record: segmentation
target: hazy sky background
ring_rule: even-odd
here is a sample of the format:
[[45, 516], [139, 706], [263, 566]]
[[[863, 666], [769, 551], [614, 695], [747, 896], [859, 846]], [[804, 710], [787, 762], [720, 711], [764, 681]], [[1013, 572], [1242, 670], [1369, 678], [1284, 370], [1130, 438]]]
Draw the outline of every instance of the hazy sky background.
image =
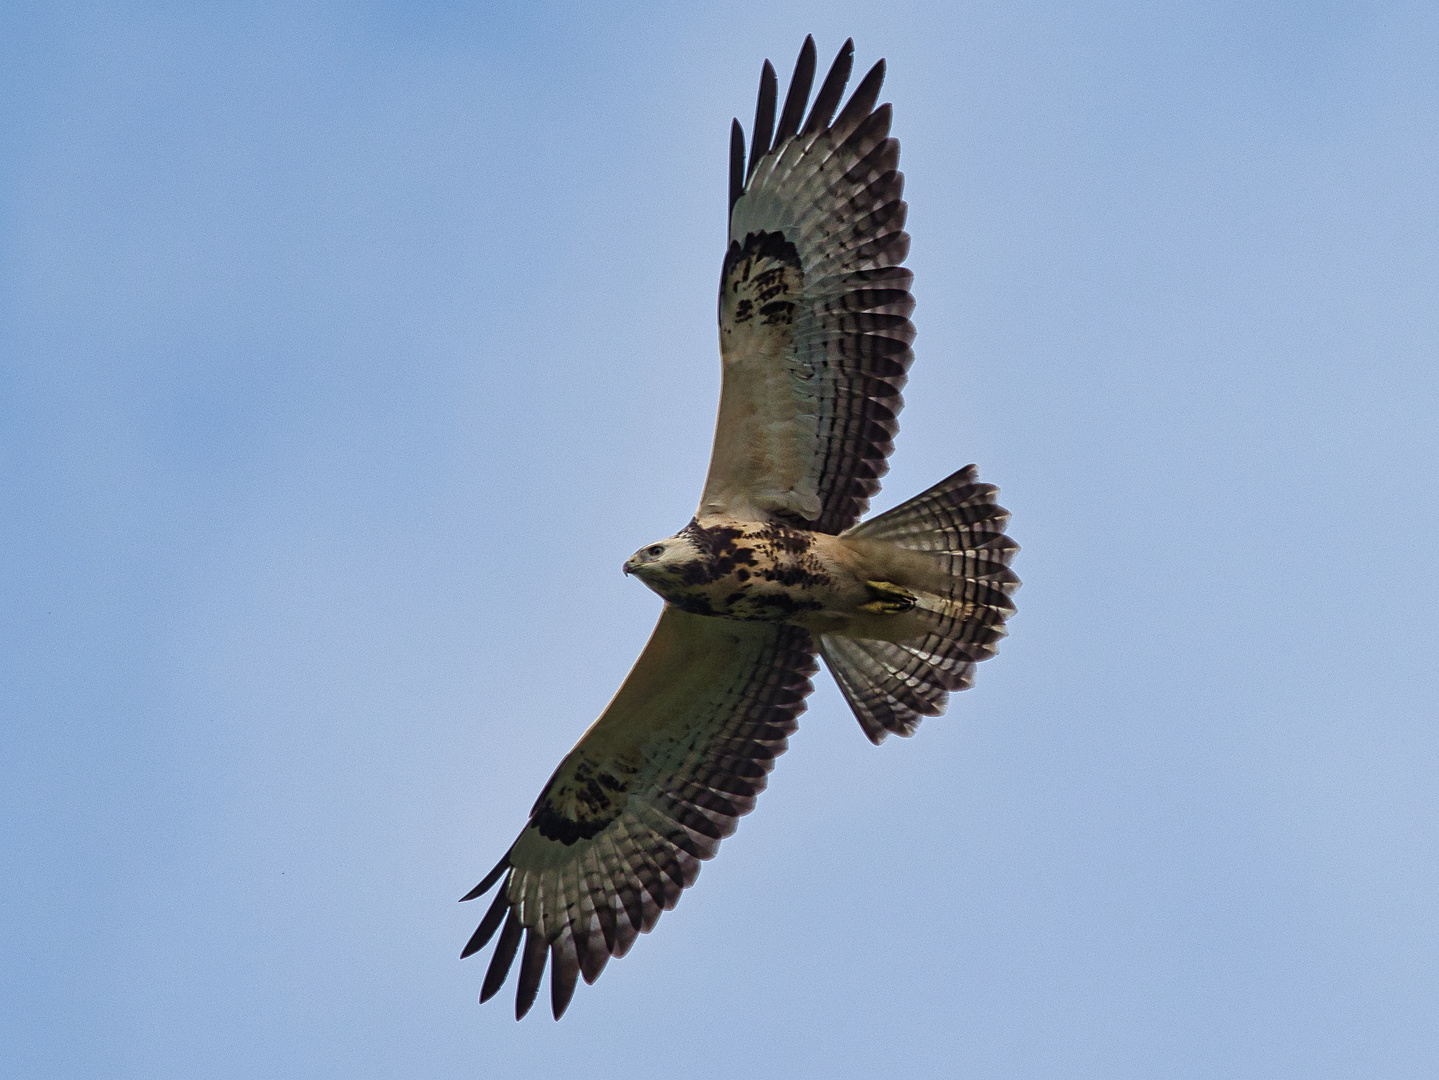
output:
[[[5, 4], [0, 21], [0, 1074], [19, 1078], [622, 1077], [1338, 1078], [1439, 1076], [1439, 568], [1439, 7], [1431, 3], [839, 3], [692, 6], [395, 4]], [[788, 70], [806, 31], [827, 60], [853, 34], [859, 71], [885, 55], [908, 186], [919, 339], [885, 508], [971, 461], [1004, 490], [1025, 582], [1010, 639], [946, 716], [874, 749], [825, 675], [766, 795], [676, 909], [553, 1024], [543, 1006], [516, 1025], [511, 996], [476, 1005], [486, 959], [456, 960], [483, 908], [455, 903], [513, 840], [540, 785], [618, 685], [652, 626], [660, 601], [618, 568], [632, 550], [685, 524], [699, 495], [719, 386], [713, 304], [723, 247], [728, 121], [749, 123], [762, 59]]]

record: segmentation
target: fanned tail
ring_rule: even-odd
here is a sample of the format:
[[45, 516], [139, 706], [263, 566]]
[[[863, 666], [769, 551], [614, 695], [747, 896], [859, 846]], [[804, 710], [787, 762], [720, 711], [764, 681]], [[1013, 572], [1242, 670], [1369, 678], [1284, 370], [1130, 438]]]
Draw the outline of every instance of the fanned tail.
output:
[[921, 630], [900, 642], [831, 634], [818, 636], [818, 648], [869, 739], [877, 744], [891, 733], [912, 736], [922, 718], [943, 713], [950, 693], [972, 686], [974, 664], [993, 655], [1005, 631], [1004, 622], [1015, 610], [1011, 598], [1020, 581], [1008, 566], [1019, 546], [1003, 533], [1010, 514], [995, 502], [998, 488], [978, 481], [975, 466], [970, 465], [902, 505], [842, 533], [846, 538], [886, 545], [904, 552], [905, 580], [893, 583], [914, 595], [914, 606], [904, 616]]

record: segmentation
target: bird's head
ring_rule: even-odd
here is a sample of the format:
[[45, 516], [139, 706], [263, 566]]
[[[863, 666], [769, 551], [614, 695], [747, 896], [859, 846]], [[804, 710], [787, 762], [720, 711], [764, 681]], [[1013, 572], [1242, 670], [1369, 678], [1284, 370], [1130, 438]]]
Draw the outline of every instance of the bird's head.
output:
[[707, 581], [708, 555], [686, 531], [675, 535], [642, 548], [629, 558], [623, 565], [623, 573], [637, 576], [654, 591], [667, 598], [677, 590]]

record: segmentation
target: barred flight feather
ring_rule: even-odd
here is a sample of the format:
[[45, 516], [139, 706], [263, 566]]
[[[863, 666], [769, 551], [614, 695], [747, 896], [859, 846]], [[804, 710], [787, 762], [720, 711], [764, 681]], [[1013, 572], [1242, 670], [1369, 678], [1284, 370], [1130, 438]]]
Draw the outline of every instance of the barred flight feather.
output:
[[[712, 463], [698, 515], [767, 516], [834, 534], [856, 522], [877, 490], [893, 446], [914, 333], [909, 272], [896, 269], [909, 250], [898, 142], [890, 137], [891, 109], [875, 105], [884, 75], [883, 60], [870, 70], [831, 124], [854, 62], [852, 41], [841, 49], [802, 128], [801, 121], [814, 74], [814, 45], [807, 37], [770, 146], [769, 125], [775, 103], [767, 67], [762, 77], [749, 163], [731, 167], [743, 179], [732, 205], [720, 309], [725, 379]], [[768, 302], [789, 305], [789, 312], [758, 325], [747, 289], [754, 271], [764, 277]]]
[[[698, 875], [701, 863], [716, 854], [720, 840], [734, 832], [738, 818], [752, 809], [774, 760], [794, 731], [816, 667], [810, 635], [795, 627], [710, 620], [667, 607], [651, 640], [616, 699], [556, 771], [532, 811], [530, 824], [482, 885], [500, 884], [500, 891], [462, 955], [481, 950], [507, 918], [481, 993], [485, 1000], [498, 990], [513, 962], [522, 928], [526, 933], [516, 1007], [522, 1016], [533, 1003], [549, 949], [553, 1012], [557, 1018], [569, 1004], [578, 974], [592, 982], [610, 958], [627, 952], [638, 933], [648, 932]], [[556, 839], [542, 832], [561, 804], [595, 814], [587, 820], [566, 820], [575, 830]], [[635, 757], [643, 760], [626, 785], [618, 779]], [[584, 799], [565, 800], [582, 776]]]

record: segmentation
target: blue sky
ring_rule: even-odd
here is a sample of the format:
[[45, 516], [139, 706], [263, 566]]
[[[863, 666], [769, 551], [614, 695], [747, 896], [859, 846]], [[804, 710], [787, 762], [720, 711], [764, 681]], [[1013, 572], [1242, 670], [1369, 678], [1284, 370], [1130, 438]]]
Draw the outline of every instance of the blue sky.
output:
[[[359, 4], [53, 4], [0, 10], [0, 886], [0, 1072], [18, 1077], [794, 1077], [1403, 1077], [1439, 1072], [1439, 708], [1436, 704], [1439, 342], [1439, 9], [1424, 3], [737, 3], [719, 6]], [[728, 119], [749, 120], [761, 60], [786, 70], [807, 31], [826, 59], [852, 34], [861, 68], [884, 55], [908, 184], [919, 339], [885, 508], [971, 461], [1004, 490], [1025, 582], [1010, 639], [946, 716], [874, 749], [825, 676], [762, 801], [675, 910], [554, 1022], [475, 1002], [484, 961], [455, 959], [481, 911], [455, 902], [502, 853], [551, 769], [616, 688], [657, 616], [657, 598], [618, 571], [629, 552], [685, 523], [699, 494], [718, 391], [713, 298], [722, 251]]]

